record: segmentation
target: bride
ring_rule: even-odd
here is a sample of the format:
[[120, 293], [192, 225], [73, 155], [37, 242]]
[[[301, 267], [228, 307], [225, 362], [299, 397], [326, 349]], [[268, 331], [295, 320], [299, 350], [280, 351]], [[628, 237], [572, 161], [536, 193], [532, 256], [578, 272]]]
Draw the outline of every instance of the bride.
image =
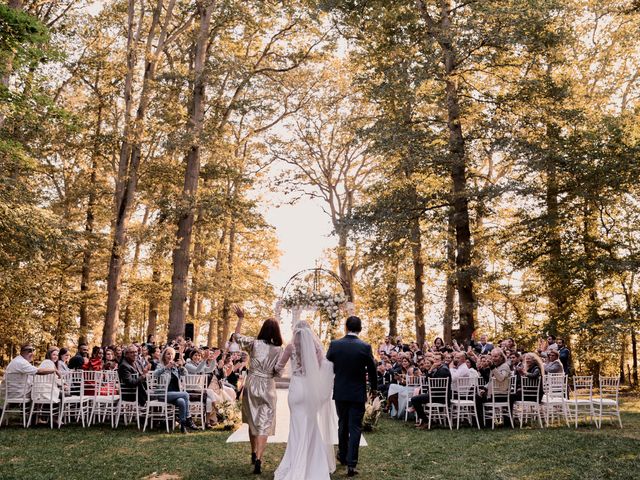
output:
[[288, 401], [290, 412], [290, 430], [285, 454], [275, 473], [274, 480], [328, 480], [330, 473], [335, 472], [335, 459], [333, 454], [332, 433], [337, 430], [331, 395], [333, 384], [333, 364], [326, 359], [320, 342], [307, 322], [299, 321], [294, 328], [292, 341], [286, 348], [276, 367], [277, 372], [281, 372], [291, 358], [292, 377], [289, 390]]

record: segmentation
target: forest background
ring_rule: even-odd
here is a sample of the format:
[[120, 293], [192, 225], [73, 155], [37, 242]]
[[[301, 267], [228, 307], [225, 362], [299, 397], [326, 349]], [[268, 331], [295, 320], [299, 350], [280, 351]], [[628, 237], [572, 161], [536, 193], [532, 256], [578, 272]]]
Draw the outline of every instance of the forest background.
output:
[[269, 315], [281, 291], [269, 281], [280, 255], [277, 234], [264, 218], [276, 195], [293, 203], [306, 196], [321, 206], [331, 224], [333, 245], [321, 261], [336, 272], [367, 326], [367, 338], [376, 344], [388, 333], [421, 342], [437, 335], [467, 341], [478, 328], [494, 338], [514, 337], [523, 349], [535, 348], [539, 338], [550, 332], [567, 338], [577, 371], [614, 372], [636, 385], [640, 290], [637, 279], [640, 262], [640, 6], [637, 1], [559, 0], [325, 0], [257, 1], [219, 0], [11, 0], [0, 3], [0, 362], [6, 363], [24, 340], [40, 346], [126, 343], [154, 333], [163, 339], [183, 334], [185, 322], [193, 323], [199, 342], [221, 346], [230, 334], [230, 305], [243, 301], [254, 322]]

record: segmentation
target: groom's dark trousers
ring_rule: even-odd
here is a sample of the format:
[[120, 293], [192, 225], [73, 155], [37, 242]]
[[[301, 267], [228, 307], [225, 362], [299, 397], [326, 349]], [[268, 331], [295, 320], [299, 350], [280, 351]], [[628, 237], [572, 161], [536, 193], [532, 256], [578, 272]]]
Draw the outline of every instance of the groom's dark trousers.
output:
[[358, 452], [366, 399], [366, 386], [367, 376], [372, 390], [377, 390], [377, 375], [370, 345], [360, 340], [357, 336], [350, 334], [341, 339], [332, 341], [327, 353], [327, 359], [333, 363], [335, 376], [333, 397], [335, 401], [338, 418], [338, 432], [339, 442], [338, 457], [341, 462], [345, 463], [350, 467], [355, 468], [358, 460]]
[[349, 466], [355, 468], [358, 462], [359, 444], [361, 436], [361, 430], [363, 418], [365, 410], [365, 403], [357, 402], [335, 401], [338, 417], [338, 437], [339, 441], [338, 450], [338, 455], [341, 462], [345, 463]]

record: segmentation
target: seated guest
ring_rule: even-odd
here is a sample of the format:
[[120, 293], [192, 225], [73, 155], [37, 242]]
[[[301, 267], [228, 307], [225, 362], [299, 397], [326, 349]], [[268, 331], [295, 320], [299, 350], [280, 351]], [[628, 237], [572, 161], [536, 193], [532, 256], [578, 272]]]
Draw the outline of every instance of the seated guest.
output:
[[[47, 351], [45, 355], [45, 359], [40, 363], [39, 369], [50, 370], [57, 370], [57, 364], [59, 360], [59, 351], [58, 347], [50, 347]], [[60, 378], [58, 378], [54, 385], [50, 395], [48, 392], [42, 394], [38, 400], [43, 401], [48, 401], [60, 398], [60, 387], [62, 386], [62, 382]]]
[[391, 336], [386, 336], [385, 339], [384, 343], [380, 346], [379, 351], [384, 353], [388, 355], [389, 354], [393, 351], [394, 347]]
[[[137, 349], [133, 344], [126, 348], [122, 362], [117, 366], [118, 374], [122, 387], [132, 388], [136, 388], [138, 392], [138, 402], [141, 406], [145, 404], [147, 399], [146, 386], [146, 377], [148, 370], [139, 369], [139, 367], [135, 361], [137, 356]], [[123, 401], [134, 401], [136, 396], [131, 392], [123, 392]]]
[[[542, 360], [534, 353], [530, 352], [523, 355], [523, 361], [521, 365], [517, 367], [516, 372], [519, 378], [525, 377], [534, 380], [539, 380], [539, 394], [541, 399], [543, 385], [542, 382], [542, 378], [544, 374], [544, 366]], [[518, 401], [521, 397], [521, 382], [518, 382], [518, 385], [516, 395]], [[524, 401], [535, 401], [535, 397], [529, 398], [526, 395]]]
[[[448, 367], [443, 364], [443, 356], [440, 352], [433, 355], [433, 366], [431, 370], [427, 375], [428, 378], [449, 378], [449, 391], [448, 395], [450, 395], [451, 389], [451, 373]], [[424, 409], [424, 404], [429, 402], [428, 390], [427, 393], [420, 394], [411, 398], [410, 403], [415, 410], [416, 414], [422, 423], [419, 427], [425, 429], [428, 423], [428, 419]], [[425, 386], [422, 390], [427, 390], [429, 386]]]
[[464, 378], [472, 376], [470, 369], [467, 365], [467, 361], [466, 356], [464, 352], [456, 352], [454, 355], [453, 361], [451, 362], [450, 367], [452, 386], [452, 390], [455, 391], [456, 381], [459, 378]]
[[555, 349], [548, 349], [547, 352], [547, 362], [544, 368], [545, 372], [549, 374], [564, 373], [564, 369], [562, 364], [559, 358], [559, 352]]
[[[55, 368], [47, 367], [36, 367], [32, 364], [34, 353], [34, 347], [30, 344], [26, 344], [21, 347], [20, 354], [10, 361], [5, 371], [5, 376], [0, 389], [0, 395], [4, 395], [5, 389], [5, 384], [8, 391], [8, 396], [12, 398], [20, 397], [23, 393], [27, 395], [31, 392], [33, 381], [33, 375], [44, 375], [55, 374], [59, 376], [58, 372]], [[26, 378], [26, 389], [23, 391], [25, 376]]]
[[387, 391], [388, 405], [389, 409], [393, 408], [392, 413], [395, 412], [395, 416], [401, 416], [398, 393], [404, 389], [407, 374], [408, 374], [411, 363], [409, 359], [403, 356], [401, 362], [401, 368], [400, 372], [394, 373], [394, 381]]
[[155, 371], [160, 362], [161, 356], [161, 351], [160, 347], [154, 346], [150, 347], [149, 346], [150, 358], [150, 369], [151, 371]]
[[508, 356], [510, 368], [513, 371], [519, 370], [517, 369], [522, 366], [522, 360], [520, 354], [516, 351], [511, 351]]
[[100, 346], [94, 346], [92, 350], [91, 356], [89, 360], [89, 365], [90, 365], [89, 369], [93, 371], [99, 371], [103, 370], [103, 352]]
[[105, 350], [105, 360], [103, 366], [103, 370], [117, 370], [118, 368], [118, 363], [115, 358], [115, 354], [113, 350], [109, 348]]
[[168, 382], [168, 386], [167, 401], [175, 405], [179, 410], [180, 428], [182, 433], [187, 433], [187, 429], [198, 429], [189, 415], [189, 394], [180, 390], [180, 380], [186, 373], [184, 366], [184, 361], [181, 356], [175, 361], [176, 351], [173, 347], [167, 347], [162, 354], [160, 364], [152, 374], [156, 377], [165, 377]]
[[60, 349], [58, 361], [56, 365], [57, 370], [62, 374], [70, 371], [68, 364], [71, 357], [68, 349], [64, 347]]
[[[503, 350], [500, 348], [492, 348], [490, 356], [493, 367], [491, 370], [490, 378], [494, 384], [488, 383], [487, 388], [481, 388], [477, 400], [477, 411], [479, 412], [480, 426], [484, 428], [484, 424], [483, 405], [490, 399], [495, 398], [496, 401], [505, 401], [509, 393], [511, 386], [511, 371], [505, 357]], [[512, 404], [515, 400], [515, 395], [510, 398]], [[504, 417], [505, 425], [509, 417]]]
[[485, 384], [488, 383], [491, 375], [491, 361], [489, 355], [480, 355], [477, 365], [477, 369], [480, 376]]
[[75, 356], [70, 359], [69, 364], [69, 370], [89, 370], [89, 355], [88, 344], [82, 343], [78, 346], [78, 350]]

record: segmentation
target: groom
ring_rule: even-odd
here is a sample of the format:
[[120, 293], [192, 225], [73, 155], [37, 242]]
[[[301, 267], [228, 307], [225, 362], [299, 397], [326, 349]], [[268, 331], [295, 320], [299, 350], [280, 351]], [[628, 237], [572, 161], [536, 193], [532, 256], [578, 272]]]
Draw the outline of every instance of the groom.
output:
[[338, 418], [338, 459], [342, 465], [348, 465], [347, 477], [352, 477], [359, 473], [355, 470], [358, 460], [358, 452], [363, 418], [365, 410], [367, 373], [371, 389], [371, 394], [375, 395], [377, 388], [377, 374], [371, 346], [358, 338], [361, 328], [361, 319], [355, 316], [350, 316], [346, 321], [346, 336], [340, 339], [332, 341], [327, 352], [327, 359], [333, 363], [335, 375], [333, 397], [335, 401]]

